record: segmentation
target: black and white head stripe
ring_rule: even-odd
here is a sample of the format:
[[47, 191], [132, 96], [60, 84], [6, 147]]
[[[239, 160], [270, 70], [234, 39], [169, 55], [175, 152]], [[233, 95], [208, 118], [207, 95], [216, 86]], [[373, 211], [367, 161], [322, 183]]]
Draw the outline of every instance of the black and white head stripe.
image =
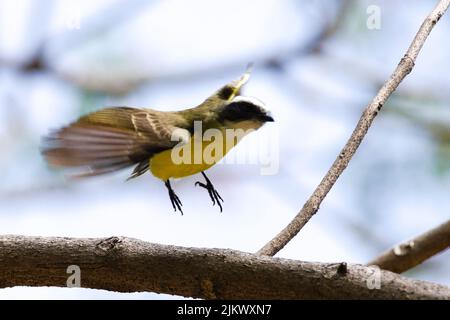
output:
[[219, 114], [219, 120], [224, 121], [235, 121], [255, 120], [263, 122], [273, 121], [273, 119], [265, 108], [265, 104], [256, 98], [250, 97], [239, 96], [235, 98], [227, 105], [224, 108]]

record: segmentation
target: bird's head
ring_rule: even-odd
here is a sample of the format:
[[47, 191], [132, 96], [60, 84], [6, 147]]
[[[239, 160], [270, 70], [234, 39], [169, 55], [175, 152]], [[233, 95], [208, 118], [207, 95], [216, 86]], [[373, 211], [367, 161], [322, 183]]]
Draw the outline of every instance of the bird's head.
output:
[[253, 129], [257, 129], [267, 122], [273, 122], [274, 120], [270, 114], [266, 109], [264, 103], [254, 97], [236, 96], [219, 111], [218, 120], [227, 127], [234, 128]]

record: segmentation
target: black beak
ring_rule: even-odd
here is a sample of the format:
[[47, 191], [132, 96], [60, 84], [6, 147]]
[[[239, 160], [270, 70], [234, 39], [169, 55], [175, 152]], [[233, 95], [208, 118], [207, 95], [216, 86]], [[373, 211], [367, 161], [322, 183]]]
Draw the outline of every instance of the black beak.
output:
[[273, 117], [268, 115], [264, 115], [261, 120], [264, 122], [274, 122], [274, 121]]

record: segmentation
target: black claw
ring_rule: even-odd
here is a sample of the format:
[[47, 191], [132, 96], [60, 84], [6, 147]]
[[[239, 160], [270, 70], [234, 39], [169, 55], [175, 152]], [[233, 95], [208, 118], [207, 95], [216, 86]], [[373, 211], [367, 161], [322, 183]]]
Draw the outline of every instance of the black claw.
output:
[[198, 181], [195, 184], [195, 186], [199, 186], [206, 189], [213, 203], [213, 206], [217, 203], [220, 209], [221, 213], [223, 209], [222, 206], [221, 201], [224, 202], [224, 201], [209, 179], [204, 172], [201, 172], [205, 179], [206, 180], [206, 184], [202, 182]]
[[171, 186], [170, 182], [168, 179], [165, 183], [165, 184], [168, 189], [169, 195], [171, 202], [173, 208], [176, 213], [177, 209], [183, 215], [182, 207], [182, 203], [179, 198], [175, 193]]
[[196, 181], [195, 184], [195, 186], [200, 186], [204, 188], [206, 188], [206, 185], [203, 183], [199, 181]]

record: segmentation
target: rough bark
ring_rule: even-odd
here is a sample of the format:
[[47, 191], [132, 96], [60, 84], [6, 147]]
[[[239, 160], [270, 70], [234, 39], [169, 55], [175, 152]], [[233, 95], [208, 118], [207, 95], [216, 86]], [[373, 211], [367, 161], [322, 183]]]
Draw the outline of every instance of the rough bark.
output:
[[[411, 280], [394, 273], [359, 265], [340, 263], [315, 263], [260, 256], [232, 250], [189, 248], [147, 243], [139, 240], [121, 237], [96, 239], [58, 238], [30, 237], [9, 235], [0, 237], [0, 287], [25, 286], [55, 286], [64, 287], [69, 276], [66, 272], [69, 265], [78, 265], [81, 270], [81, 287], [93, 288], [124, 292], [147, 291], [180, 295], [188, 297], [228, 299], [288, 299], [450, 299], [450, 288], [444, 286], [423, 281]], [[368, 289], [376, 284], [376, 279], [380, 280], [380, 289]]]

